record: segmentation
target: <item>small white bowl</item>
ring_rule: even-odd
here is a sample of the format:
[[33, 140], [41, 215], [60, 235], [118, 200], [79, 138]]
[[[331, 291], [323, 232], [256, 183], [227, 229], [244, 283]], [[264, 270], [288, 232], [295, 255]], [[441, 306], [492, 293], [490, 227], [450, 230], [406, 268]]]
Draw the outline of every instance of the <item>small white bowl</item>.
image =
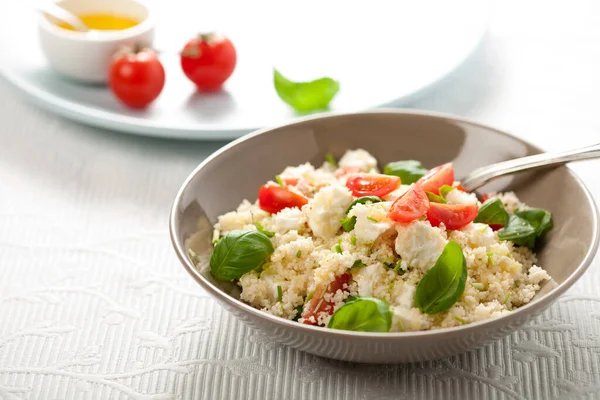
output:
[[39, 20], [38, 31], [41, 47], [51, 67], [64, 76], [86, 83], [107, 83], [108, 70], [112, 57], [121, 45], [139, 43], [149, 47], [153, 43], [155, 23], [150, 8], [136, 0], [63, 0], [56, 4], [76, 15], [105, 14], [115, 14], [139, 21], [137, 25], [129, 29], [111, 31], [93, 30], [86, 32], [71, 31], [57, 26], [61, 21], [46, 15], [41, 15]]

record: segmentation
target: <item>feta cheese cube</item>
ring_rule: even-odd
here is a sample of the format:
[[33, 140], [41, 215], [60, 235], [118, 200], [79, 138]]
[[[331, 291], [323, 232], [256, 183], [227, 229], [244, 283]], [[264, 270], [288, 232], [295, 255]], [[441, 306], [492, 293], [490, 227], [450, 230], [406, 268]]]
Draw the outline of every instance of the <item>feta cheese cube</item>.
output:
[[467, 193], [457, 189], [456, 189], [449, 192], [446, 196], [446, 201], [450, 204], [458, 204], [471, 205], [479, 203], [477, 197], [474, 193]]
[[363, 171], [368, 172], [377, 169], [377, 161], [371, 154], [366, 151], [362, 149], [357, 149], [355, 150], [350, 150], [345, 153], [339, 161], [338, 165], [342, 168], [352, 166], [360, 167]]
[[273, 216], [274, 228], [275, 231], [282, 234], [291, 230], [301, 230], [304, 226], [307, 221], [305, 216], [303, 212], [297, 208], [287, 208], [282, 210], [278, 213]]

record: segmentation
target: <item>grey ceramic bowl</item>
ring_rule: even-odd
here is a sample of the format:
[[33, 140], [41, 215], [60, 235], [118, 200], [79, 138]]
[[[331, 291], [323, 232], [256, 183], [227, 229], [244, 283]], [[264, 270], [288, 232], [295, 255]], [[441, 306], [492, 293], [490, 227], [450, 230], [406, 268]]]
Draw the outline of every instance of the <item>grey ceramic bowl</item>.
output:
[[[539, 264], [553, 276], [554, 282], [547, 283], [533, 301], [503, 317], [459, 327], [420, 332], [384, 333], [364, 333], [333, 330], [300, 324], [264, 313], [238, 300], [239, 291], [234, 284], [214, 281], [207, 268], [212, 248], [211, 242], [212, 226], [219, 215], [232, 210], [245, 198], [255, 200], [259, 186], [289, 165], [297, 165], [308, 161], [317, 164], [321, 164], [327, 151], [339, 158], [346, 149], [363, 148], [372, 153], [382, 164], [398, 159], [417, 159], [430, 167], [449, 161], [454, 161], [457, 178], [476, 168], [492, 163], [540, 152], [538, 148], [498, 130], [455, 117], [410, 111], [380, 110], [352, 114], [316, 116], [287, 125], [254, 133], [233, 142], [212, 155], [194, 170], [184, 183], [175, 200], [170, 218], [170, 232], [175, 251], [184, 267], [201, 287], [238, 318], [273, 340], [320, 356], [349, 361], [377, 363], [413, 362], [442, 357], [465, 351], [505, 336], [545, 309], [580, 278], [590, 264], [598, 245], [598, 213], [591, 195], [577, 176], [567, 166], [541, 172], [524, 173], [495, 181], [481, 190], [513, 190], [528, 204], [550, 210], [553, 214], [555, 225], [538, 252]], [[200, 261], [198, 268], [189, 259], [188, 248], [193, 248]]]

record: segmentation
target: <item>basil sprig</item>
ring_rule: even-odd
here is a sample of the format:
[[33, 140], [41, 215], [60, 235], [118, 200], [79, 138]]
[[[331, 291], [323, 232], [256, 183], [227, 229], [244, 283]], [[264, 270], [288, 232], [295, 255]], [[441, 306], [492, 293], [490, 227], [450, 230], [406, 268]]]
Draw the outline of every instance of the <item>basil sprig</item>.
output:
[[294, 82], [288, 79], [276, 70], [274, 70], [274, 85], [277, 93], [282, 100], [297, 111], [302, 112], [327, 109], [329, 104], [340, 88], [339, 82], [330, 78], [326, 77], [307, 82]]
[[374, 203], [372, 204], [382, 202], [382, 199], [377, 196], [363, 196], [353, 201], [350, 205], [346, 210], [345, 213], [348, 214], [355, 205], [359, 204]]
[[484, 223], [490, 225], [499, 225], [506, 226], [510, 217], [506, 211], [502, 202], [499, 198], [490, 198], [483, 203], [480, 207], [477, 215], [474, 222], [479, 223]]
[[498, 235], [501, 240], [508, 240], [518, 245], [526, 246], [530, 248], [534, 248], [536, 244], [536, 240], [543, 235], [553, 227], [553, 221], [550, 213], [544, 209], [534, 208], [515, 212], [515, 214], [510, 216], [505, 227], [498, 231]]
[[397, 161], [388, 163], [384, 168], [384, 174], [388, 175], [392, 175], [400, 177], [402, 184], [408, 185], [415, 182], [423, 176], [428, 171], [419, 161], [413, 160], [404, 160], [402, 161]]
[[436, 314], [450, 308], [462, 295], [465, 289], [467, 274], [466, 262], [461, 248], [455, 241], [449, 241], [435, 264], [423, 277], [417, 286], [415, 294], [415, 305], [423, 312], [429, 314]]
[[389, 332], [392, 320], [392, 314], [387, 303], [385, 301], [369, 297], [353, 297], [348, 301], [333, 314], [328, 324], [328, 328], [353, 331], [372, 332]]
[[259, 267], [264, 263], [268, 256], [274, 252], [274, 246], [266, 235], [258, 231], [250, 230], [237, 230], [228, 232], [225, 236], [216, 243], [215, 247], [210, 260], [210, 267], [212, 275], [216, 278], [222, 280], [233, 280], [239, 278], [246, 273]]

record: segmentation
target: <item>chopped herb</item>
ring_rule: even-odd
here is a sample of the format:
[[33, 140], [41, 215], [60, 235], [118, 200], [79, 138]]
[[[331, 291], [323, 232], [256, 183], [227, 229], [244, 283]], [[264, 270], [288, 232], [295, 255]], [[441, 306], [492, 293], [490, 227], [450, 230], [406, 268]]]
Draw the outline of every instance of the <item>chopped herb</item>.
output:
[[298, 322], [298, 321], [300, 318], [302, 313], [303, 307], [301, 304], [300, 306], [296, 307], [296, 314], [294, 318], [293, 319], [294, 322]]
[[277, 290], [278, 302], [282, 302], [282, 295], [283, 297], [282, 287], [278, 285], [277, 288]]
[[312, 292], [309, 292], [306, 298], [304, 303], [306, 304], [308, 302], [312, 299], [315, 293], [315, 291], [310, 291]]
[[397, 274], [402, 275], [407, 272], [405, 270], [401, 268], [402, 266], [401, 260], [399, 260], [396, 264], [393, 270], [397, 273]]
[[328, 153], [325, 154], [325, 160], [333, 166], [336, 167], [338, 166], [337, 162], [332, 154], [328, 152]]
[[462, 318], [457, 316], [454, 316], [454, 319], [459, 322], [463, 324], [467, 324], [468, 322]]
[[346, 210], [345, 213], [348, 214], [353, 207], [358, 204], [365, 204], [369, 203], [373, 204], [382, 202], [382, 199], [376, 196], [363, 196], [353, 201], [350, 205]]
[[334, 251], [339, 254], [343, 254], [341, 253], [343, 252], [341, 247], [340, 244], [336, 244], [334, 247]]
[[456, 189], [455, 187], [445, 184], [439, 188], [439, 190], [440, 196], [446, 199], [447, 194]]
[[285, 187], [284, 183], [280, 176], [278, 175], [275, 176], [276, 181], [281, 187]]
[[348, 232], [352, 231], [355, 227], [356, 221], [356, 216], [351, 216], [353, 217], [348, 217], [343, 219], [340, 221], [343, 229], [344, 229], [344, 231]]
[[361, 268], [365, 266], [361, 259], [357, 259], [350, 268], [350, 269], [357, 268]]
[[471, 283], [471, 285], [478, 290], [482, 291], [485, 290], [484, 284], [479, 282], [475, 282]]
[[512, 293], [510, 292], [511, 291], [507, 292], [504, 298], [503, 303], [504, 305], [508, 304], [509, 301]]
[[264, 228], [260, 222], [255, 222], [254, 224], [258, 231], [262, 233], [266, 236], [270, 238], [274, 237], [275, 235], [275, 233], [271, 231], [269, 231], [265, 229]]
[[383, 260], [383, 264], [384, 264], [389, 267], [393, 267], [391, 266], [395, 264], [394, 263], [395, 258], [393, 256], [389, 256], [384, 262]]
[[425, 192], [430, 202], [445, 204], [447, 203], [444, 197], [443, 197], [427, 191], [428, 192]]
[[296, 254], [297, 259], [298, 258], [301, 258], [301, 250], [298, 250]]
[[376, 223], [379, 222], [378, 220], [370, 216], [367, 216], [367, 219], [371, 221]]
[[350, 241], [352, 245], [356, 245], [356, 238], [354, 235], [350, 237]]
[[214, 229], [213, 232], [212, 239], [212, 243], [215, 244], [219, 241], [220, 237], [220, 231], [218, 229]]
[[494, 254], [494, 253], [490, 251], [491, 252], [487, 252], [488, 263], [491, 264], [492, 264], [493, 261], [492, 258]]

